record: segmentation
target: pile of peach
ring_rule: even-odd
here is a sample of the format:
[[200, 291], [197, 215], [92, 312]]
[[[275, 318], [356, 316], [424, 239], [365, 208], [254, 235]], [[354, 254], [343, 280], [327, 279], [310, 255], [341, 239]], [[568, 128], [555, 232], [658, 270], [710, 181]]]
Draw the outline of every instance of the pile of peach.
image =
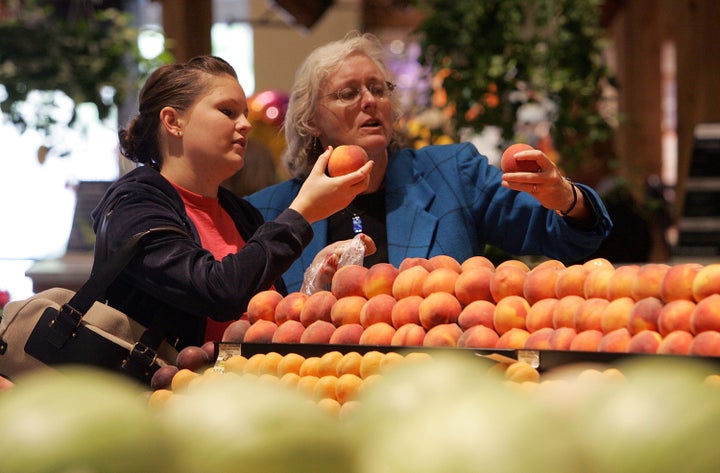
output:
[[720, 264], [685, 263], [674, 265], [655, 263], [615, 266], [605, 259], [597, 258], [582, 264], [566, 265], [556, 260], [546, 260], [531, 268], [521, 260], [509, 260], [495, 266], [487, 258], [476, 256], [461, 263], [448, 256], [428, 258], [406, 258], [398, 268], [385, 262], [366, 268], [355, 265], [344, 266], [335, 274], [330, 288], [308, 295], [297, 291], [284, 296], [274, 291], [262, 291], [250, 301], [246, 314], [226, 329], [223, 342], [346, 344], [397, 346], [434, 346], [488, 349], [538, 349], [720, 356]]

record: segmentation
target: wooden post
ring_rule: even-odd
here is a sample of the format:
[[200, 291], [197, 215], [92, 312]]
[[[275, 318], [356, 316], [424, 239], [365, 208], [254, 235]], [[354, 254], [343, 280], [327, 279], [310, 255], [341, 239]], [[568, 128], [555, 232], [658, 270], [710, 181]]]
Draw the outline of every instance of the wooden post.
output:
[[162, 4], [162, 20], [168, 48], [174, 56], [177, 62], [183, 62], [195, 56], [208, 54], [212, 53], [211, 30], [213, 20], [212, 7], [212, 0], [160, 0]]

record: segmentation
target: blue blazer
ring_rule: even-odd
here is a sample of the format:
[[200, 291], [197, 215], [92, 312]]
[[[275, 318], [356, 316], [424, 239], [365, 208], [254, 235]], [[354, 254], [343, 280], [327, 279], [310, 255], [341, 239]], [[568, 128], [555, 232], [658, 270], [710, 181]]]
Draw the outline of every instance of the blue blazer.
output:
[[[541, 255], [568, 263], [579, 260], [595, 251], [612, 228], [612, 221], [599, 196], [588, 186], [576, 184], [595, 211], [597, 218], [594, 224], [589, 226], [576, 225], [543, 207], [530, 194], [501, 187], [501, 170], [494, 166], [469, 143], [425, 147], [421, 149], [402, 149], [390, 156], [385, 177], [388, 251], [389, 262], [397, 267], [407, 257], [430, 257], [441, 254], [449, 255], [461, 262], [474, 255], [483, 255], [487, 243], [514, 255]], [[246, 198], [263, 214], [266, 221], [273, 220], [288, 207], [304, 182], [298, 179], [291, 179], [256, 192]], [[327, 219], [313, 224], [314, 238], [283, 276], [289, 291], [298, 291], [302, 283], [304, 272], [318, 252], [327, 244]]]

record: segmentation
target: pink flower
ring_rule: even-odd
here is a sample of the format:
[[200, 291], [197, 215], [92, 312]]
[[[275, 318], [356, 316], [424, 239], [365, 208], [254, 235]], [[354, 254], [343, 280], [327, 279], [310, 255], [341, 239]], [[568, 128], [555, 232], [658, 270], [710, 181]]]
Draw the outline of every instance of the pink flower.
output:
[[0, 310], [4, 308], [4, 307], [10, 299], [10, 294], [9, 292], [4, 290], [0, 290]]

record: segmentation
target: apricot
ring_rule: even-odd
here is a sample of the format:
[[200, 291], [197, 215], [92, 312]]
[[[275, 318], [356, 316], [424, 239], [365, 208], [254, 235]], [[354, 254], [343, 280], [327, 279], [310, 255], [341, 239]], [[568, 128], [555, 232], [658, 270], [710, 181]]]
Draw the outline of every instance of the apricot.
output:
[[349, 351], [343, 355], [343, 356], [338, 362], [336, 366], [336, 374], [339, 378], [344, 374], [349, 373], [354, 374], [360, 376], [360, 365], [362, 360], [362, 356], [359, 352], [355, 351]]
[[360, 378], [366, 379], [371, 376], [379, 373], [380, 369], [380, 364], [385, 355], [381, 352], [376, 350], [370, 350], [362, 355], [362, 359], [360, 363]]
[[517, 159], [514, 154], [535, 149], [531, 146], [523, 143], [514, 143], [504, 150], [501, 156], [500, 166], [503, 172], [538, 172], [539, 167], [534, 158], [530, 159]]
[[340, 404], [344, 404], [357, 398], [359, 392], [362, 385], [363, 381], [357, 374], [351, 373], [346, 373], [339, 376], [335, 385], [335, 397]]
[[361, 147], [357, 145], [340, 145], [333, 149], [329, 158], [327, 166], [328, 174], [333, 177], [344, 175], [355, 171], [361, 168], [368, 160], [368, 156], [365, 150]]
[[287, 353], [278, 363], [277, 368], [277, 372], [278, 376], [282, 378], [285, 374], [290, 373], [298, 374], [299, 376], [300, 369], [306, 358], [302, 355], [297, 353]]

